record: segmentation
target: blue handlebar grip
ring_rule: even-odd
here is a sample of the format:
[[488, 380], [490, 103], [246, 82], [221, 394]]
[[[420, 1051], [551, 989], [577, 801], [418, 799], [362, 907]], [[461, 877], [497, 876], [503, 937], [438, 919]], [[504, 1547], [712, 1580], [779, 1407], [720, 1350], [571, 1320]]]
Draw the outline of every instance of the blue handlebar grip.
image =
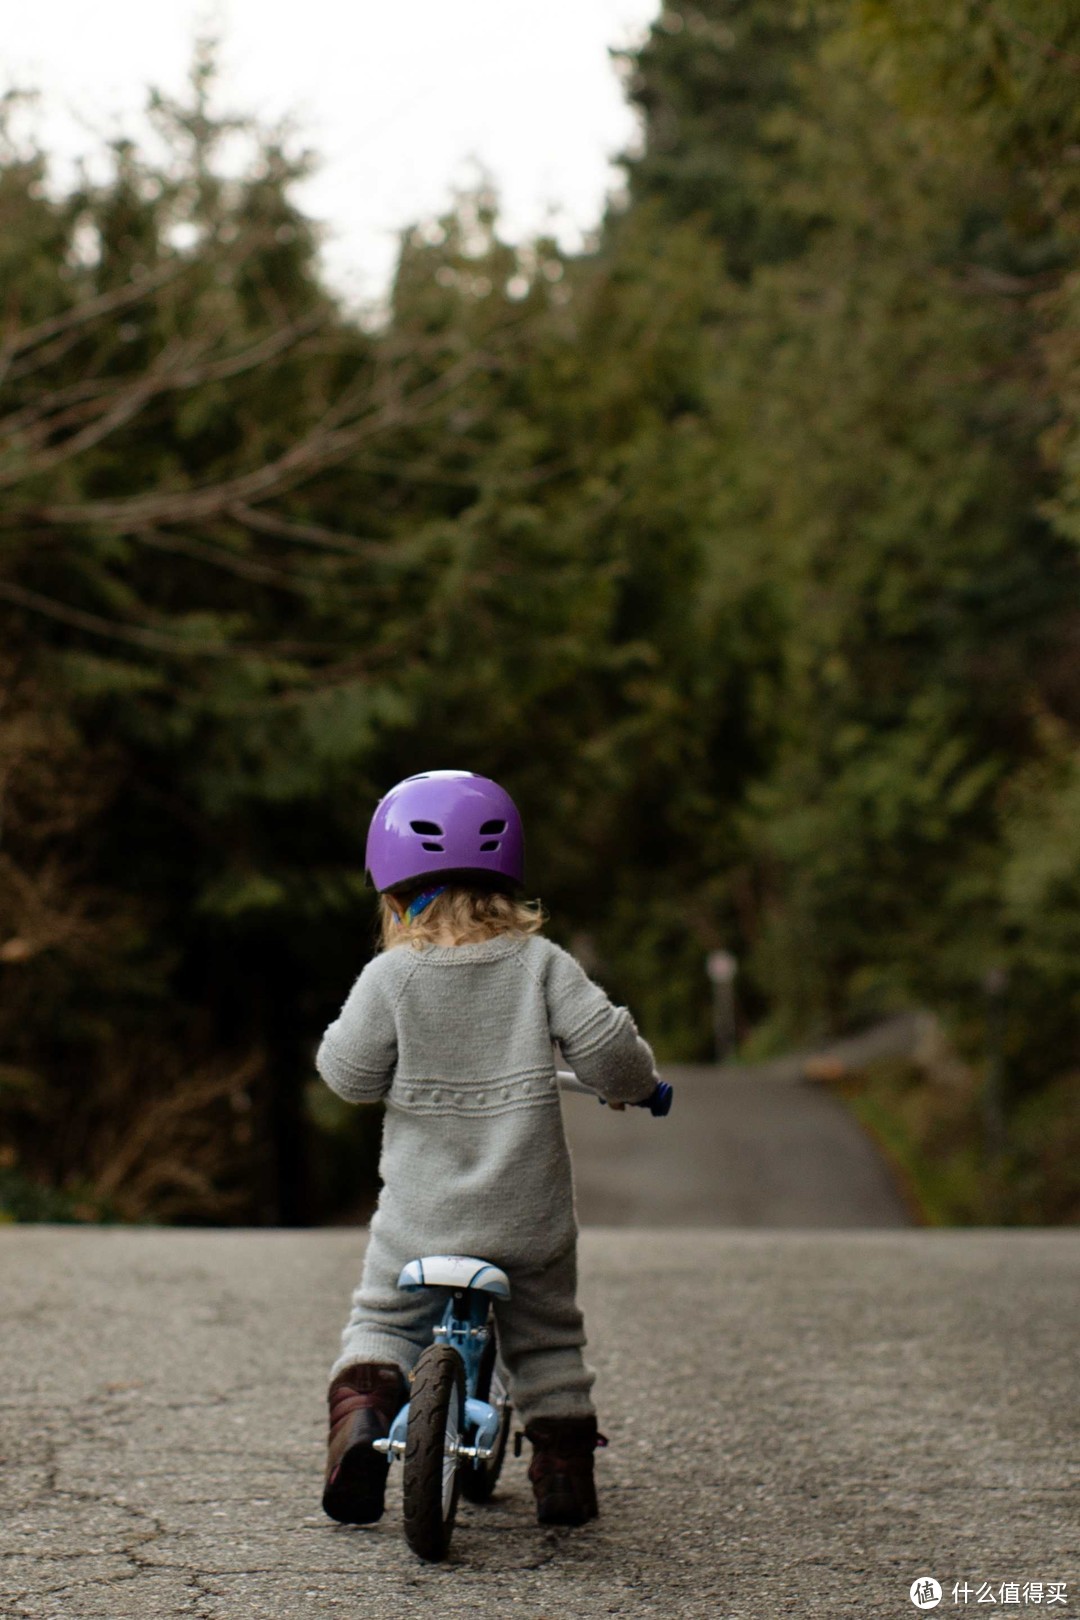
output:
[[653, 1117], [666, 1117], [670, 1112], [673, 1099], [673, 1089], [670, 1083], [659, 1081], [650, 1096], [641, 1103], [634, 1106], [648, 1107]]

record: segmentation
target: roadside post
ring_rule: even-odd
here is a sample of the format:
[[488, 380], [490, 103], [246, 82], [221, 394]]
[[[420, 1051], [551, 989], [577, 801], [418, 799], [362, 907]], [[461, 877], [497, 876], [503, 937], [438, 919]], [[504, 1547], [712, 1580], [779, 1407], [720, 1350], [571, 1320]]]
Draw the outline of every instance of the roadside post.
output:
[[982, 1094], [986, 1207], [992, 1221], [999, 1223], [1003, 1220], [1006, 1202], [1005, 1184], [1007, 1136], [1006, 1113], [1007, 1069], [1005, 1047], [1008, 980], [1007, 970], [998, 964], [985, 974], [982, 985], [985, 1002], [985, 1076]]
[[729, 952], [715, 949], [706, 956], [706, 971], [712, 986], [713, 1024], [716, 1063], [722, 1063], [728, 1059], [734, 1047], [736, 1038], [735, 1009], [735, 981], [738, 969], [736, 958]]
[[995, 966], [986, 973], [982, 982], [985, 1000], [986, 1066], [982, 1099], [984, 1144], [987, 1159], [991, 1164], [998, 1161], [1006, 1146], [1005, 1105], [1006, 1082], [1005, 1033], [1008, 972], [1003, 966]]

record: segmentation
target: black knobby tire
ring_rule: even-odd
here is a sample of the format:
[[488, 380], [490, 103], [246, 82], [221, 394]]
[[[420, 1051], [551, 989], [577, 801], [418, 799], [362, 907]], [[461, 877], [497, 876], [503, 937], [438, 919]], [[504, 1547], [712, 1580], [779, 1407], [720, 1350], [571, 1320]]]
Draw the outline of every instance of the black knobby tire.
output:
[[457, 1352], [447, 1345], [434, 1344], [425, 1351], [416, 1365], [411, 1392], [403, 1476], [404, 1527], [407, 1543], [419, 1557], [432, 1562], [443, 1560], [449, 1548], [460, 1489], [461, 1466], [446, 1457], [447, 1436], [463, 1438], [465, 1389], [463, 1364]]
[[[461, 1472], [461, 1490], [466, 1499], [474, 1503], [486, 1503], [493, 1494], [504, 1460], [510, 1433], [512, 1412], [508, 1399], [502, 1409], [500, 1426], [493, 1456], [489, 1461], [463, 1465]], [[477, 1380], [476, 1395], [479, 1400], [492, 1401], [493, 1385], [496, 1398], [506, 1399], [505, 1376], [497, 1361], [497, 1343], [493, 1318], [488, 1321], [489, 1336], [481, 1360]]]

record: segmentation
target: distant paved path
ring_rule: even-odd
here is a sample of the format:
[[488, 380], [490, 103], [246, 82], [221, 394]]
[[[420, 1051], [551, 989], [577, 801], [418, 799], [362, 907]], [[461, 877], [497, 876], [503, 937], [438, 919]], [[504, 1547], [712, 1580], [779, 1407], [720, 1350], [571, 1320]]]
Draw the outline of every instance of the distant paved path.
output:
[[[582, 1289], [603, 1428], [612, 1443], [598, 1461], [603, 1517], [580, 1531], [543, 1531], [533, 1522], [524, 1461], [508, 1460], [504, 1487], [489, 1508], [463, 1507], [449, 1566], [421, 1566], [403, 1545], [398, 1498], [376, 1528], [336, 1528], [319, 1512], [325, 1376], [363, 1250], [362, 1232], [246, 1233], [13, 1228], [0, 1229], [0, 1455], [0, 1614], [11, 1620], [397, 1620], [397, 1616], [489, 1620], [778, 1620], [892, 1620], [916, 1614], [906, 1595], [916, 1576], [934, 1575], [947, 1590], [941, 1614], [1080, 1613], [1080, 1568], [1075, 1553], [1080, 1236], [1064, 1232], [587, 1232], [582, 1242]], [[1066, 1581], [1068, 1604], [1040, 1610], [952, 1604], [953, 1582]]]
[[903, 1227], [913, 1220], [887, 1166], [852, 1115], [818, 1084], [802, 1079], [802, 1059], [786, 1059], [753, 1068], [666, 1065], [662, 1072], [676, 1087], [672, 1114], [656, 1121], [646, 1111], [631, 1109], [617, 1115], [590, 1099], [568, 1094], [562, 1103], [574, 1157], [580, 1219], [587, 1224], [646, 1226], [726, 1226], [788, 1228]]

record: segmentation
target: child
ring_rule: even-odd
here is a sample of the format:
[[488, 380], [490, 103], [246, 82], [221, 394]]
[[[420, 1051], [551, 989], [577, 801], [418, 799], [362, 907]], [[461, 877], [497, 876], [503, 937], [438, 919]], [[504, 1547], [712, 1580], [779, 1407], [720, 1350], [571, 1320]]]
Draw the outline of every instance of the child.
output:
[[352, 1102], [387, 1100], [378, 1200], [362, 1274], [329, 1388], [330, 1439], [323, 1507], [339, 1522], [370, 1523], [382, 1515], [388, 1461], [372, 1447], [408, 1398], [407, 1379], [442, 1311], [436, 1291], [401, 1292], [396, 1279], [407, 1261], [427, 1253], [452, 1252], [481, 1256], [508, 1272], [512, 1297], [495, 1303], [499, 1344], [513, 1400], [534, 1450], [529, 1472], [540, 1522], [579, 1524], [597, 1514], [592, 1457], [600, 1437], [590, 1393], [595, 1375], [583, 1360], [583, 1319], [576, 1302], [576, 1227], [570, 1162], [560, 1110], [552, 1044], [556, 1040], [579, 1077], [617, 1107], [645, 1099], [657, 1084], [654, 1057], [625, 1009], [615, 1007], [567, 953], [541, 935], [539, 910], [521, 901], [525, 847], [519, 815], [509, 795], [494, 782], [466, 771], [435, 771], [408, 778], [390, 791], [376, 808], [367, 843], [367, 873], [382, 897], [383, 951], [364, 969], [319, 1048], [316, 1067], [333, 1090]]

